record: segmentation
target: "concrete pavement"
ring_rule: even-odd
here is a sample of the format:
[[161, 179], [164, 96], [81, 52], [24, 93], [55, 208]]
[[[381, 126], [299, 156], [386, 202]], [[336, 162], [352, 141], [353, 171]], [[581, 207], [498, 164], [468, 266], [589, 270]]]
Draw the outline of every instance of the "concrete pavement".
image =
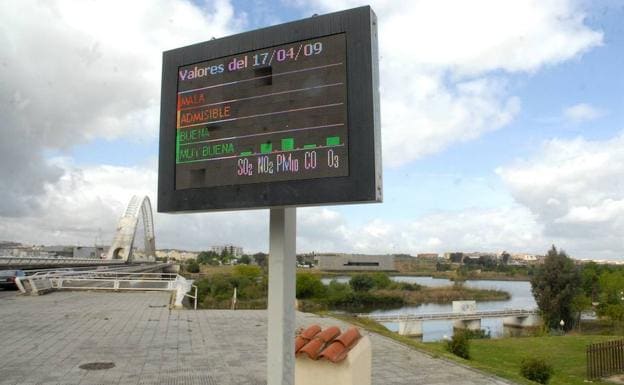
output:
[[[113, 293], [91, 292], [55, 292], [42, 296], [0, 296], [0, 384], [125, 385], [169, 384], [184, 385], [266, 385], [266, 341], [267, 327], [265, 311], [193, 310], [168, 310], [169, 294], [162, 292], [131, 292]], [[479, 384], [501, 385], [510, 383], [443, 360], [435, 359], [379, 335], [370, 334], [373, 350], [373, 385], [454, 384], [475, 385]], [[339, 321], [306, 313], [297, 313], [298, 326], [306, 326], [312, 324], [347, 326]], [[95, 370], [81, 369], [82, 364], [115, 364], [111, 369]]]

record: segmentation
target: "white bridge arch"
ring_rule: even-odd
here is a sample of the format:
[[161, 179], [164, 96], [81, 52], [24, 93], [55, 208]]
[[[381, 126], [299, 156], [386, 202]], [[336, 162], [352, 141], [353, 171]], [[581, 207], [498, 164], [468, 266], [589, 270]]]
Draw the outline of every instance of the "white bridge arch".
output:
[[133, 246], [139, 219], [139, 211], [143, 219], [145, 247], [145, 257], [151, 260], [155, 259], [155, 240], [153, 220], [151, 204], [149, 198], [146, 196], [141, 197], [137, 196], [133, 196], [119, 221], [114, 239], [107, 253], [106, 259], [120, 259], [128, 262], [133, 260]]

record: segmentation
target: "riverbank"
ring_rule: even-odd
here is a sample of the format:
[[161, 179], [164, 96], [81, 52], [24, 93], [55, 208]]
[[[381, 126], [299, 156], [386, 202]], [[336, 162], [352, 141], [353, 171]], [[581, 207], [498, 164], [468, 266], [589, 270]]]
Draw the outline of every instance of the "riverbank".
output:
[[[516, 273], [489, 271], [481, 271], [475, 270], [463, 275], [454, 270], [448, 271], [437, 271], [434, 269], [422, 269], [416, 271], [404, 270], [387, 271], [382, 272], [392, 277], [401, 276], [424, 277], [430, 277], [444, 279], [448, 279], [452, 281], [478, 280], [501, 281], [530, 281], [530, 275], [523, 273]], [[375, 271], [325, 271], [314, 268], [297, 268], [297, 273], [306, 273], [329, 279], [344, 276], [351, 276], [363, 273], [375, 273]], [[196, 278], [209, 277], [215, 274], [219, 274], [223, 273], [227, 274], [233, 272], [234, 265], [213, 266], [201, 264], [200, 267], [200, 273], [184, 274], [192, 278]]]
[[447, 279], [454, 281], [477, 280], [502, 281], [530, 281], [530, 276], [526, 274], [519, 274], [511, 275], [503, 273], [489, 271], [483, 272], [473, 272], [467, 275], [460, 275], [453, 271], [436, 272], [436, 271], [431, 272], [427, 271], [417, 272], [403, 272], [398, 271], [387, 273], [391, 276], [400, 276], [429, 277]]
[[[306, 272], [297, 273], [296, 292], [300, 310], [305, 311], [338, 310], [353, 312], [367, 312], [384, 309], [386, 310], [399, 309], [405, 306], [417, 306], [423, 304], [448, 304], [458, 300], [491, 301], [505, 301], [511, 297], [508, 292], [486, 288], [469, 287], [461, 283], [446, 282], [450, 284], [430, 287], [413, 282], [403, 282], [391, 279], [389, 275], [380, 272], [369, 274], [355, 274], [346, 279], [333, 279], [324, 285], [319, 275]], [[202, 274], [192, 274], [198, 289], [199, 307], [210, 309], [228, 309], [234, 307], [241, 309], [266, 309], [268, 275], [256, 266], [239, 265], [234, 267], [206, 269]], [[235, 288], [237, 293], [236, 303], [233, 303]]]
[[381, 290], [379, 294], [394, 295], [402, 297], [405, 305], [418, 305], [426, 303], [450, 303], [454, 301], [464, 300], [487, 301], [503, 301], [511, 298], [510, 294], [504, 291], [487, 289], [478, 289], [467, 287], [463, 285], [454, 285], [443, 287], [422, 287], [419, 291]]
[[[599, 335], [585, 335], [575, 334], [563, 336], [548, 336], [470, 340], [470, 348], [471, 360], [466, 360], [458, 357], [446, 351], [444, 342], [425, 343], [393, 332], [373, 320], [341, 314], [328, 314], [330, 316], [382, 335], [436, 358], [443, 358], [469, 366], [510, 380], [519, 384], [532, 385], [536, 384], [520, 376], [520, 364], [523, 358], [532, 357], [538, 357], [550, 363], [554, 369], [554, 374], [548, 385], [582, 385], [586, 384], [585, 370], [586, 366], [585, 349], [588, 344], [621, 338], [621, 336]], [[602, 381], [592, 381], [596, 384], [608, 384]]]
[[[530, 276], [526, 274], [509, 275], [504, 273], [494, 272], [476, 272], [466, 275], [460, 275], [453, 271], [445, 271], [441, 272], [433, 271], [388, 271], [383, 273], [385, 273], [392, 277], [401, 276], [424, 277], [428, 277], [444, 279], [448, 279], [454, 281], [477, 280], [502, 281], [530, 281]], [[329, 279], [342, 276], [351, 276], [362, 273], [371, 273], [373, 272], [345, 271], [322, 271], [314, 269], [298, 269], [298, 272], [307, 272]]]

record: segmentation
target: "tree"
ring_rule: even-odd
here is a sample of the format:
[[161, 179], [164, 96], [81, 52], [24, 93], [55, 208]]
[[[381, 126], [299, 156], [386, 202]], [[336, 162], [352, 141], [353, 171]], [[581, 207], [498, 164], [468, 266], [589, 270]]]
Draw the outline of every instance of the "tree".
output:
[[228, 248], [224, 248], [218, 258], [222, 265], [223, 264], [229, 264], [231, 261], [233, 257], [227, 249]]
[[190, 273], [199, 273], [200, 271], [200, 269], [199, 265], [196, 260], [192, 259], [188, 261], [186, 265], [186, 270]]
[[580, 291], [581, 287], [580, 274], [573, 261], [567, 256], [563, 250], [558, 251], [554, 245], [549, 251], [544, 261], [543, 265], [537, 268], [531, 281], [532, 291], [542, 315], [545, 325], [552, 329], [558, 328], [560, 320], [563, 320], [565, 329], [568, 330], [574, 326], [575, 314], [573, 307], [573, 300]]
[[213, 251], [204, 251], [200, 253], [199, 254], [197, 258], [198, 263], [203, 264], [218, 265], [219, 263], [218, 258], [218, 254]]
[[325, 286], [322, 282], [318, 276], [308, 273], [298, 273], [296, 276], [296, 297], [300, 299], [307, 298], [319, 297], [325, 294], [326, 290]]
[[356, 274], [351, 277], [349, 284], [354, 291], [358, 292], [362, 292], [371, 290], [375, 285], [375, 281], [370, 275], [366, 274]]
[[254, 259], [254, 260], [258, 266], [265, 267], [266, 267], [268, 262], [269, 256], [268, 254], [260, 252], [253, 255]]
[[599, 284], [601, 291], [600, 302], [612, 305], [616, 305], [623, 302], [624, 292], [624, 272], [618, 271], [604, 271], [599, 278]]
[[239, 259], [239, 263], [243, 264], [248, 265], [251, 263], [251, 259], [249, 255], [243, 254]]
[[598, 298], [600, 290], [600, 285], [599, 281], [600, 277], [600, 267], [595, 262], [591, 261], [584, 265], [581, 272], [582, 286], [586, 296], [588, 296], [593, 301], [598, 301]]
[[592, 303], [591, 298], [586, 295], [582, 291], [574, 297], [572, 301], [572, 308], [573, 312], [575, 312], [577, 316], [576, 321], [580, 329], [581, 316], [583, 311], [590, 310], [592, 307]]
[[509, 262], [511, 258], [511, 256], [508, 252], [504, 251], [501, 255], [501, 261], [503, 265], [507, 265]]
[[267, 262], [267, 254], [265, 253], [260, 252], [255, 254], [254, 253], [253, 257], [257, 265], [264, 267], [266, 266]]

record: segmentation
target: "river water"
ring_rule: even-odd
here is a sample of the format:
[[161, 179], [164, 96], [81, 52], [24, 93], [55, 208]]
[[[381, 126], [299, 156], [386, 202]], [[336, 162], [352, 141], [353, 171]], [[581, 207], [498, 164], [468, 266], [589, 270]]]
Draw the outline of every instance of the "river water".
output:
[[[512, 309], [526, 309], [531, 310], [537, 308], [531, 289], [530, 283], [525, 281], [502, 281], [480, 280], [466, 280], [465, 285], [472, 288], [501, 290], [509, 293], [511, 297], [509, 300], [497, 301], [477, 301], [477, 311]], [[424, 304], [416, 306], [405, 306], [397, 309], [372, 311], [373, 314], [423, 314], [452, 312], [452, 304]], [[423, 342], [434, 341], [442, 339], [446, 336], [451, 336], [453, 332], [453, 321], [425, 321], [423, 325]], [[428, 277], [392, 276], [393, 281], [416, 283], [424, 286], [437, 287], [453, 285], [453, 282], [447, 279]], [[487, 331], [494, 338], [511, 334], [515, 331], [504, 327], [502, 318], [482, 319], [481, 328]], [[345, 283], [349, 281], [349, 276], [332, 277], [321, 280], [327, 285], [332, 279]], [[398, 323], [383, 323], [387, 328], [394, 331], [398, 330]]]

